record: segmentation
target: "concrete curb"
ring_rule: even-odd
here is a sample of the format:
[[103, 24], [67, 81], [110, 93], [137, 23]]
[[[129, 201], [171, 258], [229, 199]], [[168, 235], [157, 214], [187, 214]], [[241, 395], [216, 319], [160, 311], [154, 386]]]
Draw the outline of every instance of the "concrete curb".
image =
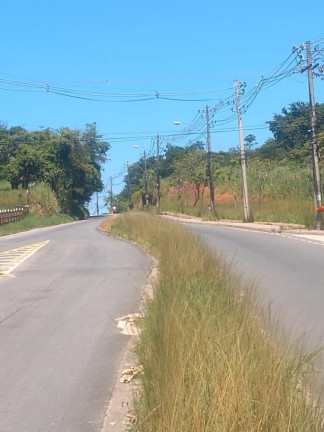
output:
[[186, 215], [178, 214], [174, 214], [167, 212], [160, 216], [166, 219], [183, 223], [205, 224], [217, 226], [224, 226], [248, 230], [267, 232], [274, 233], [280, 233], [306, 235], [313, 235], [324, 236], [324, 231], [308, 230], [303, 226], [295, 224], [283, 223], [259, 222], [247, 223], [240, 221], [229, 220], [207, 221], [203, 220], [200, 218]]
[[[130, 337], [123, 355], [123, 359], [119, 368], [118, 375], [113, 390], [112, 395], [107, 408], [102, 428], [100, 432], [124, 432], [131, 427], [131, 419], [126, 416], [132, 412], [133, 399], [138, 389], [136, 379], [128, 384], [120, 382], [120, 378], [124, 369], [128, 369], [132, 366], [137, 365], [137, 359], [134, 351], [134, 347], [138, 336], [130, 336]], [[154, 282], [156, 280], [158, 272], [157, 267], [157, 262], [152, 256], [152, 265], [150, 273], [149, 273], [139, 305], [139, 310], [142, 315], [144, 312], [144, 305], [147, 300], [153, 298]]]
[[118, 376], [113, 391], [111, 399], [107, 408], [106, 414], [101, 432], [124, 432], [129, 425], [127, 422], [127, 414], [131, 411], [133, 394], [134, 394], [134, 387], [132, 383], [126, 384], [120, 382], [120, 378], [123, 370], [135, 364], [136, 358], [133, 351], [134, 343], [133, 339], [130, 339], [124, 352], [123, 359], [119, 369]]

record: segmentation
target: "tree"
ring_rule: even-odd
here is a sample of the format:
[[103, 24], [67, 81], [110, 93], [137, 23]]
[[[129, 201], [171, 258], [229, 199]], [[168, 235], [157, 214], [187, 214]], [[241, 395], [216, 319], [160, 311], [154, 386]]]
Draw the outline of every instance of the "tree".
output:
[[71, 212], [73, 207], [77, 204], [82, 206], [90, 201], [92, 194], [102, 189], [101, 173], [99, 164], [93, 162], [94, 157], [88, 146], [81, 142], [79, 131], [66, 128], [61, 129], [59, 138], [57, 142], [57, 168], [60, 173], [54, 185], [54, 188], [60, 201], [61, 207], [66, 211]]
[[96, 169], [100, 171], [100, 164], [104, 163], [106, 160], [107, 151], [111, 148], [108, 142], [102, 140], [103, 135], [97, 133], [97, 129], [96, 122], [86, 124], [84, 131], [82, 131], [80, 139], [82, 144], [84, 145], [88, 152], [90, 162]]
[[101, 140], [102, 136], [97, 133], [96, 123], [87, 124], [84, 131], [72, 130], [68, 128], [63, 128], [59, 130], [52, 130], [48, 128], [38, 131], [27, 132], [24, 128], [18, 127], [7, 129], [6, 125], [0, 124], [0, 149], [1, 169], [0, 174], [2, 179], [6, 179], [10, 181], [12, 188], [27, 188], [31, 182], [44, 182], [56, 193], [63, 211], [71, 213], [76, 206], [83, 206], [90, 200], [93, 193], [101, 191], [103, 187], [101, 176], [101, 165], [106, 159], [106, 154], [110, 147], [108, 143]]
[[248, 152], [250, 152], [253, 148], [254, 147], [258, 145], [255, 135], [251, 134], [249, 134], [244, 138], [244, 142], [245, 150]]
[[28, 132], [22, 129], [18, 129], [12, 134], [9, 130], [8, 143], [10, 144], [15, 143], [15, 145], [11, 145], [11, 154], [5, 168], [6, 178], [10, 181], [12, 188], [17, 189], [20, 184], [26, 190], [30, 182], [43, 181], [49, 184], [54, 180], [56, 174], [55, 163], [55, 151], [51, 141], [52, 135], [44, 131]]
[[204, 143], [198, 141], [185, 147], [176, 146], [171, 144], [167, 144], [165, 153], [161, 163], [160, 172], [161, 176], [165, 178], [171, 175], [174, 171], [175, 167], [174, 162], [183, 159], [185, 155], [193, 151], [198, 150], [204, 150]]
[[[283, 108], [280, 114], [275, 114], [272, 120], [268, 122], [270, 130], [273, 134], [274, 138], [268, 141], [261, 147], [257, 153], [262, 157], [270, 158], [283, 158], [303, 164], [310, 162], [311, 158], [310, 145], [310, 119], [309, 104], [301, 102], [291, 103], [288, 108]], [[317, 118], [316, 129], [317, 135], [324, 131], [324, 104], [316, 104], [316, 112]]]
[[187, 153], [180, 159], [175, 160], [173, 164], [172, 184], [175, 186], [178, 192], [178, 197], [181, 197], [181, 190], [189, 189], [193, 191], [194, 197], [194, 202], [193, 206], [196, 206], [199, 200], [203, 198], [204, 191], [208, 183], [208, 178], [206, 166], [206, 153], [202, 150], [193, 150]]

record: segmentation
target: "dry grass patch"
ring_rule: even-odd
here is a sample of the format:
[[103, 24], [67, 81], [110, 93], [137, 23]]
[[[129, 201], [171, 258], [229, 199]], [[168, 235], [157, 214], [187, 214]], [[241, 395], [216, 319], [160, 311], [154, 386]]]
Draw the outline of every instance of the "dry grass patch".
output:
[[141, 432], [233, 432], [275, 431], [314, 432], [323, 430], [320, 401], [310, 397], [309, 389], [315, 376], [307, 360], [289, 352], [286, 344], [274, 343], [276, 334], [269, 335], [269, 324], [259, 311], [252, 291], [247, 287], [243, 287], [235, 273], [216, 253], [211, 252], [205, 243], [179, 226], [155, 217], [130, 216], [118, 218], [112, 227], [112, 232], [140, 242], [146, 246], [159, 261], [159, 279], [156, 285], [154, 299], [147, 302], [145, 316], [141, 325], [141, 335], [136, 351], [144, 372], [141, 378], [141, 392], [135, 403], [138, 419], [137, 430]]

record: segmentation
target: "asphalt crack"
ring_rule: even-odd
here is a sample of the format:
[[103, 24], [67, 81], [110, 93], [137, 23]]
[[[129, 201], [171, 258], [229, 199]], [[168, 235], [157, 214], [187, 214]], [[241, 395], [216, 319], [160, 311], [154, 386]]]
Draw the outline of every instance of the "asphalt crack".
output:
[[22, 306], [10, 314], [2, 320], [0, 321], [0, 325], [1, 325], [12, 317], [16, 314], [22, 309], [23, 309], [23, 306]]

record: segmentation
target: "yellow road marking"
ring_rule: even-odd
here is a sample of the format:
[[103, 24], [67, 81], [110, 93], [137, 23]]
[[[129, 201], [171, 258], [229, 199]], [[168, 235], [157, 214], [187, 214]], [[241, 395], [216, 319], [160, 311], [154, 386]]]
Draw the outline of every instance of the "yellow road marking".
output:
[[26, 246], [14, 249], [0, 253], [0, 274], [7, 275], [12, 271], [20, 264], [26, 260], [30, 257], [37, 251], [48, 243], [49, 241], [45, 241]]

